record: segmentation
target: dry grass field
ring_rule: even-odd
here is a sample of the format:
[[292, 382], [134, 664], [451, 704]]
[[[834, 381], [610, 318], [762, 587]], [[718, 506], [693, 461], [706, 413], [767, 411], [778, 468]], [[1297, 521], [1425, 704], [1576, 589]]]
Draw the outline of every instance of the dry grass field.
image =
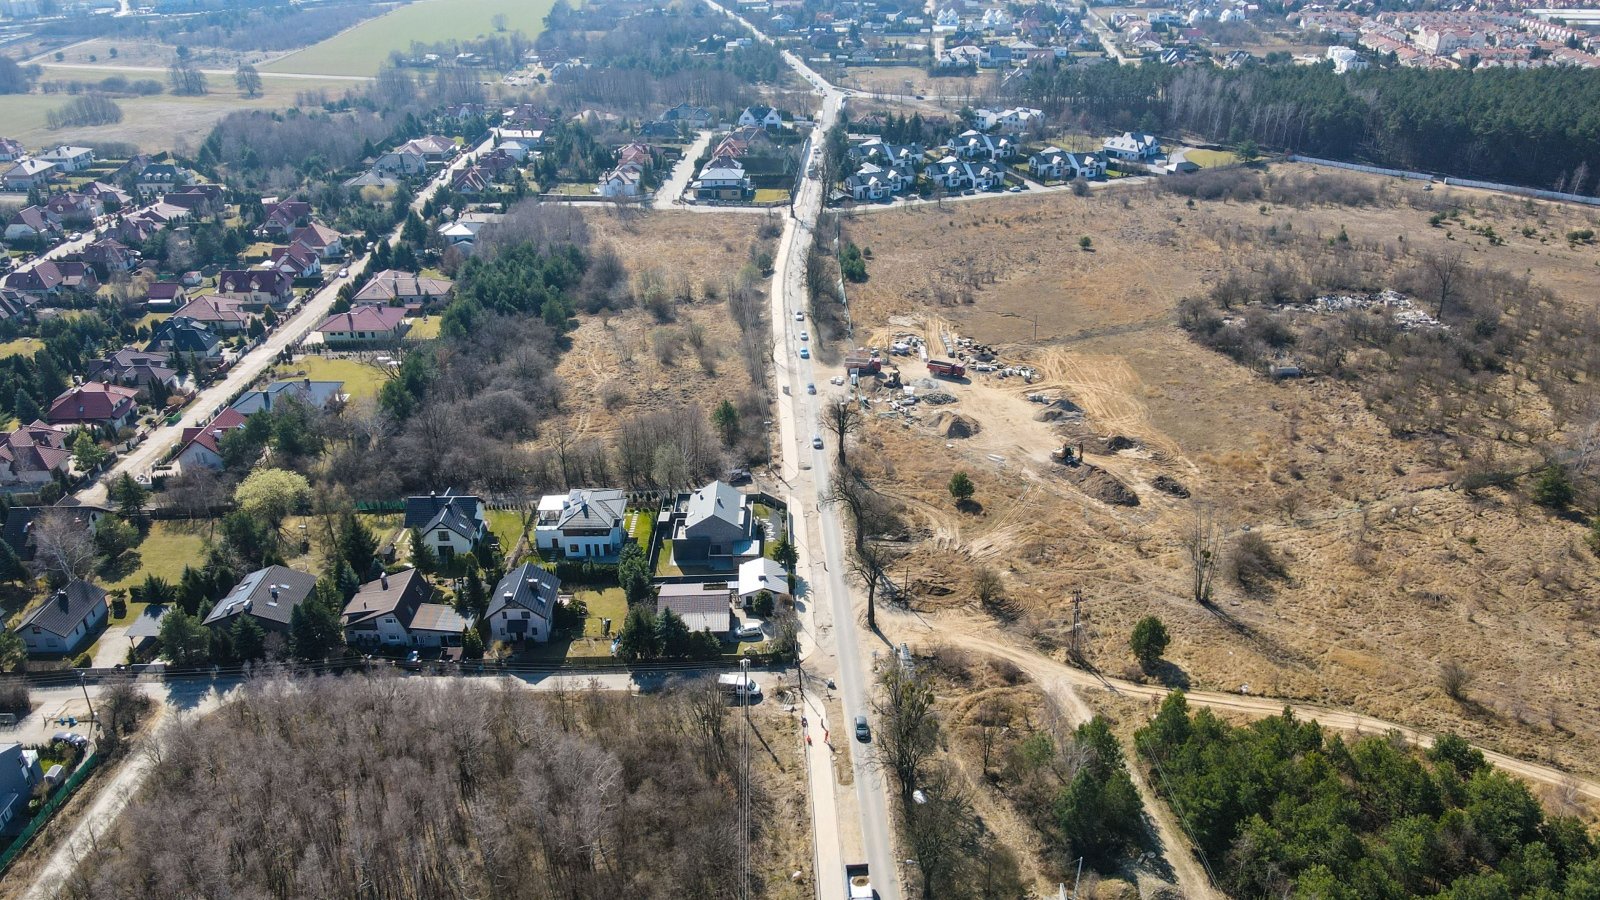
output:
[[[1267, 226], [1375, 248], [1462, 249], [1468, 263], [1527, 276], [1588, 314], [1600, 249], [1564, 239], [1569, 230], [1595, 227], [1596, 211], [1458, 191], [1434, 191], [1373, 179], [1380, 198], [1368, 206], [1282, 206], [1195, 200], [1143, 188], [1003, 199], [857, 216], [844, 221], [846, 238], [872, 250], [869, 281], [850, 290], [855, 322], [880, 347], [895, 333], [921, 333], [940, 356], [939, 334], [956, 333], [999, 348], [1003, 360], [1037, 368], [1034, 384], [983, 374], [941, 385], [957, 402], [919, 410], [919, 423], [875, 416], [857, 457], [870, 481], [902, 503], [911, 540], [893, 575], [910, 577], [918, 605], [930, 610], [974, 604], [973, 573], [979, 565], [998, 569], [1018, 613], [1018, 634], [1059, 649], [1069, 636], [1071, 592], [1082, 589], [1092, 660], [1114, 674], [1131, 668], [1127, 636], [1138, 617], [1159, 614], [1173, 632], [1172, 681], [1342, 706], [1428, 728], [1454, 729], [1486, 745], [1590, 774], [1600, 770], [1600, 726], [1588, 688], [1600, 672], [1594, 638], [1600, 570], [1581, 521], [1557, 517], [1525, 500], [1522, 490], [1458, 490], [1459, 464], [1443, 439], [1395, 436], [1352, 385], [1321, 377], [1275, 383], [1192, 341], [1176, 323], [1175, 307], [1227, 272], [1256, 264], [1252, 252], [1217, 238], [1230, 228]], [[1286, 560], [1287, 578], [1255, 593], [1242, 590], [1221, 565], [1212, 609], [1193, 602], [1186, 542], [1199, 509], [1209, 510], [1225, 531], [1224, 555], [1246, 531], [1262, 536]], [[1527, 383], [1505, 377], [1500, 385], [1527, 423], [1544, 417], [1544, 402]], [[980, 511], [957, 511], [944, 486], [957, 469], [971, 474]], [[1493, 445], [1504, 465], [1538, 464], [1537, 442], [1506, 439]], [[1026, 398], [1038, 392], [1076, 404], [1083, 418], [1040, 421], [1047, 408]], [[1447, 697], [1438, 674], [1449, 663], [1472, 675], [1460, 701]], [[977, 423], [971, 437], [951, 437], [933, 421], [944, 410]], [[1065, 442], [1082, 445], [1091, 468], [1065, 468], [1050, 457]], [[1432, 208], [1454, 203], [1462, 219], [1429, 227]], [[1110, 504], [1122, 488], [1136, 495], [1138, 506]], [[1466, 228], [1487, 226], [1505, 241], [1501, 246]], [[920, 363], [902, 363], [907, 380], [924, 378]], [[1272, 178], [1305, 168], [1273, 167]]]
[[[597, 439], [608, 443], [625, 418], [698, 406], [706, 416], [725, 399], [734, 401], [762, 387], [753, 383], [739, 354], [740, 333], [728, 310], [727, 295], [750, 260], [764, 217], [747, 214], [710, 214], [658, 211], [633, 211], [623, 218], [597, 208], [586, 213], [593, 247], [611, 246], [627, 269], [631, 292], [640, 297], [657, 285], [671, 298], [669, 321], [640, 306], [579, 317], [580, 326], [570, 334], [571, 348], [562, 355], [556, 371], [566, 386], [561, 418], [544, 429], [539, 446], [549, 446], [559, 433], [576, 440]], [[756, 287], [765, 296], [765, 282]]]

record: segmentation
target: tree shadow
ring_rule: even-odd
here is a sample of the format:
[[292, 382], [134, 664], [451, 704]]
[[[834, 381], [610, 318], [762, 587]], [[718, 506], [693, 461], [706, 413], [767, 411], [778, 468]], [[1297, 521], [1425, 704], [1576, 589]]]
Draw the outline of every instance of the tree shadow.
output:
[[980, 502], [970, 499], [958, 500], [956, 503], [957, 510], [968, 515], [981, 515], [984, 511], [984, 507]]
[[108, 583], [122, 580], [131, 576], [141, 568], [143, 563], [141, 554], [136, 550], [130, 550], [122, 553], [114, 559], [105, 560], [97, 569], [97, 574]]
[[1187, 672], [1181, 667], [1167, 659], [1160, 659], [1151, 665], [1144, 668], [1145, 674], [1155, 679], [1162, 685], [1167, 687], [1186, 691], [1190, 688], [1191, 680]]

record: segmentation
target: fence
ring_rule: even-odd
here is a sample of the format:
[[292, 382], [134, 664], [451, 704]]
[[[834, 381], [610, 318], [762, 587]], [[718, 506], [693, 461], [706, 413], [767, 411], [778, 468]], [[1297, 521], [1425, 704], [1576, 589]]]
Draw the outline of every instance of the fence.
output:
[[1285, 158], [1290, 161], [1306, 163], [1410, 180], [1431, 181], [1438, 180], [1447, 185], [1465, 187], [1507, 193], [1539, 199], [1563, 202], [1572, 202], [1592, 206], [1600, 206], [1600, 197], [1588, 196], [1533, 188], [1522, 186], [1433, 175], [1425, 173], [1363, 165], [1291, 154]]
[[29, 823], [0, 857], [0, 875], [4, 874], [10, 866], [42, 828], [48, 823], [55, 811], [71, 797], [102, 760], [101, 754], [97, 752], [85, 760], [41, 808]]

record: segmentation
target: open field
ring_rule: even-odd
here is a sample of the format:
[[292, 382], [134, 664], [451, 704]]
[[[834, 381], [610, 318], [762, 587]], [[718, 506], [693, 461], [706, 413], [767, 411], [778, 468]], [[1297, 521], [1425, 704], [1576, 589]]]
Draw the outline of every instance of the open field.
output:
[[263, 67], [263, 72], [348, 75], [375, 75], [392, 50], [407, 51], [413, 41], [432, 42], [469, 39], [493, 33], [495, 16], [505, 16], [508, 31], [520, 30], [532, 38], [542, 30], [544, 17], [553, 5], [553, 0], [535, 0], [531, 3], [514, 0], [420, 0], [368, 21], [318, 44], [286, 55]]
[[[134, 143], [148, 153], [185, 146], [196, 147], [217, 120], [231, 112], [243, 109], [279, 109], [294, 106], [298, 92], [322, 90], [336, 98], [354, 85], [350, 81], [267, 77], [264, 72], [262, 95], [251, 99], [240, 94], [230, 77], [209, 76], [210, 94], [188, 97], [165, 94], [115, 99], [125, 114], [121, 122], [113, 125], [49, 129], [46, 124], [49, 111], [62, 107], [71, 99], [67, 95], [21, 94], [0, 95], [0, 121], [6, 122], [6, 134], [30, 146], [79, 141], [110, 141]], [[91, 83], [117, 74], [131, 79], [150, 78], [165, 81], [164, 74], [127, 70], [109, 66], [101, 68], [59, 68], [46, 65], [43, 79], [74, 79]]]
[[902, 66], [871, 66], [849, 67], [837, 71], [836, 84], [856, 90], [897, 95], [917, 95], [945, 97], [970, 98], [981, 96], [999, 82], [997, 76], [990, 71], [971, 77], [935, 77], [928, 75], [925, 66]]
[[178, 582], [185, 566], [198, 566], [204, 562], [203, 545], [215, 524], [204, 520], [159, 520], [151, 523], [150, 530], [143, 540], [128, 556], [137, 558], [137, 564], [123, 578], [104, 584], [109, 589], [136, 587], [152, 574], [173, 584]]
[[45, 345], [38, 338], [22, 337], [0, 344], [0, 359], [15, 355], [26, 356], [30, 357]]
[[[1352, 385], [1321, 377], [1276, 384], [1192, 341], [1176, 324], [1175, 307], [1225, 274], [1258, 265], [1249, 248], [1219, 243], [1219, 235], [1274, 226], [1333, 249], [1339, 232], [1377, 258], [1460, 248], [1469, 263], [1530, 276], [1580, 311], [1590, 309], [1600, 249], [1563, 240], [1569, 230], [1594, 226], [1596, 211], [1361, 178], [1378, 189], [1378, 201], [1361, 207], [1195, 201], [1139, 188], [924, 207], [845, 219], [846, 238], [873, 249], [868, 282], [850, 291], [858, 333], [879, 347], [900, 331], [923, 334], [940, 356], [939, 334], [954, 332], [999, 348], [1003, 361], [1031, 364], [1040, 374], [1034, 384], [982, 374], [938, 385], [955, 403], [920, 409], [916, 425], [874, 416], [858, 459], [870, 481], [901, 502], [911, 538], [895, 567], [925, 609], [969, 605], [978, 566], [998, 570], [1025, 635], [1046, 648], [1063, 648], [1070, 628], [1072, 591], [1082, 589], [1091, 660], [1111, 673], [1129, 668], [1128, 633], [1138, 617], [1157, 613], [1173, 632], [1171, 682], [1348, 707], [1436, 730], [1454, 729], [1488, 746], [1588, 773], [1596, 772], [1600, 736], [1585, 686], [1600, 674], [1593, 638], [1600, 586], [1584, 523], [1532, 506], [1519, 491], [1456, 489], [1462, 466], [1448, 439], [1396, 437]], [[1228, 556], [1247, 527], [1282, 556], [1288, 575], [1264, 590], [1246, 591], [1221, 567], [1212, 608], [1193, 602], [1186, 544], [1199, 505], [1221, 522]], [[1504, 467], [1538, 464], [1540, 449], [1525, 435], [1544, 409], [1534, 387], [1513, 392], [1519, 433], [1493, 446]], [[958, 469], [977, 482], [976, 509], [958, 512], [944, 486]], [[1460, 702], [1445, 695], [1439, 674], [1445, 662], [1462, 665], [1473, 678]], [[1048, 422], [1027, 395], [1041, 392], [1082, 410]], [[1094, 471], [1054, 463], [1050, 451], [1081, 442]], [[952, 437], [932, 420], [946, 410], [978, 425], [972, 437]], [[1428, 227], [1434, 207], [1461, 207], [1463, 221]], [[1138, 506], [1113, 505], [1118, 485], [1138, 497]], [[1491, 227], [1506, 241], [1499, 246], [1465, 229]], [[917, 362], [901, 363], [908, 382], [926, 377]], [[1077, 249], [1078, 236], [1093, 235], [1094, 253]], [[1273, 178], [1306, 171], [1303, 167], [1272, 167]]]

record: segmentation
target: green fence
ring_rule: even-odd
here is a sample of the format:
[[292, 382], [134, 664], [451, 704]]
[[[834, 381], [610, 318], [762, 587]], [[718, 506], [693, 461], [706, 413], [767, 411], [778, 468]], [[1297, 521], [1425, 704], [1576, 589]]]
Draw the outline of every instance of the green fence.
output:
[[30, 822], [0, 857], [0, 875], [4, 874], [36, 835], [49, 821], [57, 809], [71, 797], [102, 760], [101, 754], [97, 752], [85, 760], [52, 795]]

